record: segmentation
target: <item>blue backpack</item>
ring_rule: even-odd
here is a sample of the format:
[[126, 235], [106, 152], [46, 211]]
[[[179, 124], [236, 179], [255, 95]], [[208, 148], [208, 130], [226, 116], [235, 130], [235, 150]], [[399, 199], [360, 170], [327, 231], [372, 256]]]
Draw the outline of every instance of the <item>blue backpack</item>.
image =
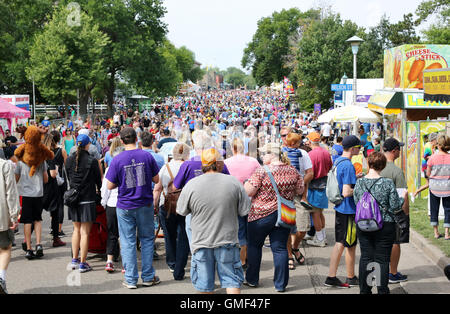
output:
[[[367, 190], [358, 202], [356, 206], [356, 210], [355, 221], [357, 225], [361, 231], [369, 232], [380, 231], [383, 227], [383, 220], [379, 205], [377, 201], [365, 184], [363, 179], [361, 182]], [[371, 188], [381, 179], [381, 177], [372, 184]]]

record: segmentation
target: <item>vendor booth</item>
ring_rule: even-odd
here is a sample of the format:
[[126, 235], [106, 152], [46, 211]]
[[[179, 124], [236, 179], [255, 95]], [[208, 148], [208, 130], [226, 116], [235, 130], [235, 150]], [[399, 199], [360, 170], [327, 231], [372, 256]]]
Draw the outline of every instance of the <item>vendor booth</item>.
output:
[[[384, 90], [379, 90], [370, 98], [368, 108], [383, 115], [383, 124], [386, 131], [386, 137], [394, 137], [405, 143], [401, 156], [396, 162], [405, 172], [408, 185], [408, 191], [412, 194], [426, 181], [422, 169], [422, 159], [427, 136], [432, 133], [444, 133], [450, 126], [450, 79], [448, 65], [450, 57], [450, 45], [406, 45], [390, 49], [385, 51]], [[425, 197], [429, 193], [425, 192], [421, 195]]]
[[0, 99], [0, 132], [4, 137], [4, 131], [9, 128], [12, 132], [16, 128], [18, 124], [24, 124], [22, 122], [31, 117], [31, 113], [29, 111], [21, 109], [22, 108], [17, 107], [12, 104], [1, 98]]

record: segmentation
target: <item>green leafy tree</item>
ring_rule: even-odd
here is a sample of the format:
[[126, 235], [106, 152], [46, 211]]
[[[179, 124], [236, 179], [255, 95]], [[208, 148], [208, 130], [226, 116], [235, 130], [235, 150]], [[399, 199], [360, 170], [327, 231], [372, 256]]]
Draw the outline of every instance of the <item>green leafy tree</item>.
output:
[[311, 110], [315, 103], [320, 103], [325, 108], [329, 108], [332, 102], [333, 94], [329, 84], [338, 83], [345, 72], [351, 77], [353, 70], [353, 57], [350, 45], [345, 41], [349, 38], [355, 35], [362, 36], [364, 35], [363, 29], [358, 28], [358, 26], [350, 21], [342, 21], [339, 14], [331, 14], [320, 21], [313, 21], [305, 30], [299, 43], [297, 59], [298, 65], [295, 74], [295, 78], [296, 82], [302, 82], [297, 90], [297, 95], [299, 103], [307, 110]]
[[286, 65], [288, 62], [287, 57], [291, 54], [290, 46], [291, 36], [299, 31], [299, 20], [303, 15], [301, 11], [296, 8], [288, 9], [280, 12], [274, 12], [271, 17], [265, 17], [258, 21], [258, 28], [251, 41], [245, 49], [241, 63], [244, 68], [252, 70], [252, 74], [259, 85], [269, 85], [273, 82], [282, 80], [284, 76], [290, 75], [290, 69]]
[[419, 25], [425, 21], [431, 16], [433, 15], [437, 16], [438, 21], [430, 26], [427, 30], [423, 31], [423, 33], [425, 36], [425, 42], [432, 44], [448, 44], [450, 41], [450, 0], [430, 0], [428, 1], [423, 1], [419, 6], [416, 11], [416, 13], [419, 17], [417, 21], [416, 20], [416, 25]]
[[[103, 49], [108, 43], [108, 37], [101, 32], [91, 17], [81, 11], [80, 16], [82, 22], [78, 25], [70, 25], [67, 21], [71, 12], [64, 6], [55, 11], [49, 23], [44, 27], [43, 32], [35, 36], [34, 42], [30, 50], [29, 66], [26, 70], [29, 77], [33, 77], [45, 97], [54, 103], [62, 102], [68, 105], [68, 97], [78, 89], [88, 90], [92, 88], [92, 82], [96, 82], [106, 75], [103, 56]], [[80, 113], [86, 113], [86, 107], [80, 107]]]
[[[54, 6], [54, 1], [50, 0], [0, 0], [0, 13], [2, 18], [0, 20], [0, 93], [30, 93], [32, 90], [32, 80], [27, 77], [26, 68], [28, 65], [29, 54], [35, 34], [41, 32], [45, 24], [47, 23]], [[36, 96], [40, 96], [39, 89]]]
[[236, 88], [241, 85], [245, 85], [246, 74], [241, 70], [235, 67], [229, 67], [226, 71], [226, 73], [224, 77], [224, 81], [228, 83], [233, 85]]
[[[86, 0], [78, 0], [81, 10], [85, 12], [94, 19], [99, 26], [100, 31], [106, 34], [110, 40], [104, 51], [105, 59], [104, 64], [108, 78], [106, 87], [106, 91], [109, 113], [112, 113], [112, 105], [114, 101], [114, 94], [116, 87], [116, 81], [119, 76], [127, 77], [134, 72], [140, 70], [140, 63], [147, 64], [152, 62], [151, 58], [158, 58], [156, 50], [161, 47], [167, 31], [166, 25], [161, 21], [166, 11], [160, 0], [106, 0], [102, 1]], [[144, 81], [133, 81], [136, 86], [143, 88], [148, 85], [144, 75], [133, 75]], [[59, 5], [63, 6], [67, 6], [72, 0], [59, 1]], [[146, 76], [151, 76], [148, 72]]]

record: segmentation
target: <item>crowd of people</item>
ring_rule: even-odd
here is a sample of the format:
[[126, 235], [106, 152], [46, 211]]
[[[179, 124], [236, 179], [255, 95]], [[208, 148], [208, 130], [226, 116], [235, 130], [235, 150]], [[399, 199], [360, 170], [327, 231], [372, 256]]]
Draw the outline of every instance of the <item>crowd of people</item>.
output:
[[[0, 161], [0, 284], [2, 292], [6, 292], [6, 272], [19, 219], [24, 228], [25, 241], [22, 245], [27, 259], [43, 258], [44, 254], [42, 243], [42, 213], [44, 209], [50, 213], [53, 247], [64, 246], [62, 226], [66, 204], [73, 224], [71, 266], [83, 273], [93, 270], [87, 262], [90, 232], [100, 204], [106, 209], [108, 231], [106, 272], [114, 272], [120, 260], [124, 277], [123, 286], [136, 290], [139, 279], [137, 249], [140, 250], [142, 286], [154, 286], [161, 282], [153, 266], [155, 251], [155, 216], [163, 231], [166, 263], [175, 280], [184, 280], [186, 267], [191, 254], [190, 279], [195, 289], [203, 293], [214, 293], [215, 272], [228, 293], [239, 293], [243, 284], [254, 288], [258, 287], [263, 248], [268, 237], [273, 257], [275, 291], [285, 292], [292, 271], [307, 261], [299, 248], [303, 240], [309, 246], [324, 247], [328, 245], [324, 210], [329, 208], [327, 193], [328, 176], [334, 169], [342, 201], [335, 205], [335, 242], [330, 259], [329, 272], [324, 285], [343, 289], [358, 286], [361, 293], [372, 293], [366, 279], [371, 272], [367, 264], [378, 263], [381, 276], [377, 281], [378, 293], [389, 293], [388, 284], [407, 280], [407, 276], [399, 272], [400, 244], [409, 242], [409, 205], [405, 175], [394, 163], [404, 144], [393, 138], [382, 139], [380, 126], [360, 127], [359, 137], [351, 134], [350, 126], [317, 123], [317, 115], [300, 111], [278, 92], [214, 91], [187, 97], [172, 97], [148, 111], [119, 110], [110, 117], [68, 119], [65, 123], [53, 127], [46, 118], [39, 126], [43, 144], [53, 153], [53, 157], [41, 163], [31, 177], [30, 165], [13, 154], [20, 141], [8, 132], [8, 149]], [[440, 134], [427, 159], [427, 171], [432, 199], [432, 225], [437, 229], [436, 205], [442, 197], [445, 209], [445, 238], [449, 240], [450, 160], [450, 138]], [[379, 206], [384, 227], [374, 232], [363, 231], [355, 222], [356, 212], [366, 193], [370, 194]], [[281, 198], [295, 202], [295, 224], [288, 228], [278, 224]], [[344, 282], [335, 276], [344, 250], [347, 274]], [[356, 171], [352, 158], [361, 155], [368, 164], [365, 173]], [[361, 253], [358, 276], [355, 270], [355, 259], [358, 240]], [[35, 236], [35, 251], [32, 245], [32, 232]]]

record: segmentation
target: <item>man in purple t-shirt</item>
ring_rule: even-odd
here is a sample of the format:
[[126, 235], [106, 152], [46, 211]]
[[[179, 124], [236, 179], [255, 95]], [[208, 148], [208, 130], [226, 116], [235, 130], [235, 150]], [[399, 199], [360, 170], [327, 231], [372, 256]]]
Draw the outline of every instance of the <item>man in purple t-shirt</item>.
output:
[[152, 286], [160, 283], [159, 277], [155, 275], [155, 271], [153, 267], [154, 239], [154, 215], [152, 182], [159, 183], [159, 167], [151, 154], [136, 148], [137, 135], [134, 129], [127, 127], [120, 132], [120, 136], [125, 146], [125, 151], [115, 157], [112, 161], [106, 176], [108, 190], [118, 188], [117, 215], [122, 259], [125, 270], [125, 280], [122, 285], [130, 289], [136, 289], [139, 277], [136, 252], [136, 232], [141, 242], [142, 274], [143, 286]]

